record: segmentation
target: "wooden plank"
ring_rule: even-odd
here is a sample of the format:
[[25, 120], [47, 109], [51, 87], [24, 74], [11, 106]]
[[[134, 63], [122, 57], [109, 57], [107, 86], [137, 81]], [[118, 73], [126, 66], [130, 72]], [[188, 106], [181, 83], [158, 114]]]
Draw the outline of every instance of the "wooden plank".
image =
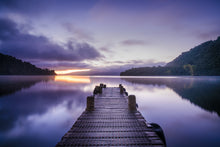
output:
[[165, 146], [164, 142], [161, 139], [154, 130], [152, 126], [146, 123], [146, 121], [139, 111], [136, 110], [136, 105], [135, 98], [128, 99], [128, 96], [126, 96], [125, 90], [122, 86], [118, 87], [113, 87], [103, 88], [102, 89], [103, 85], [101, 85], [101, 89], [97, 86], [93, 93], [95, 93], [94, 97], [87, 97], [87, 108], [77, 120], [69, 131], [63, 136], [61, 140], [56, 146], [59, 147], [84, 146]]

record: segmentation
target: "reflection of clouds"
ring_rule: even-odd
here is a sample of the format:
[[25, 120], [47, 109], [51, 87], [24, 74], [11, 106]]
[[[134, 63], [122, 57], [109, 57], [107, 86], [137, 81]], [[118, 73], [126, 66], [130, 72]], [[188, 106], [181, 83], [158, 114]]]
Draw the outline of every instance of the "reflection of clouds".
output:
[[[205, 99], [207, 95], [211, 96], [207, 98], [211, 99], [214, 91], [219, 91], [219, 81], [209, 79], [208, 88], [205, 79], [194, 80], [191, 78], [151, 78], [130, 78], [122, 79], [119, 77], [85, 77], [90, 79], [90, 83], [75, 82], [57, 81], [52, 80], [39, 82], [28, 89], [24, 89], [11, 95], [3, 96], [0, 100], [0, 135], [6, 143], [0, 142], [0, 146], [6, 146], [10, 144], [15, 147], [17, 142], [12, 139], [16, 139], [27, 146], [54, 146], [60, 139], [70, 128], [78, 117], [84, 110], [86, 107], [86, 96], [91, 95], [95, 86], [104, 83], [108, 86], [114, 86], [118, 87], [120, 83], [124, 85], [128, 93], [136, 95], [139, 110], [148, 122], [154, 122], [159, 124], [163, 129], [165, 133], [167, 142], [169, 146], [179, 146], [187, 140], [191, 140], [194, 145], [199, 146], [217, 136], [218, 132], [212, 130], [219, 130], [220, 118], [214, 113], [210, 113], [194, 105], [187, 100], [180, 97], [180, 95], [186, 98], [191, 98], [196, 101], [195, 96], [200, 100]], [[194, 131], [188, 131], [188, 129], [195, 130]], [[202, 135], [205, 131], [207, 135]], [[195, 140], [200, 140], [200, 144]]]
[[151, 84], [147, 85], [131, 84], [133, 85], [129, 85], [129, 90], [136, 91], [138, 90], [139, 91], [155, 92], [155, 90], [161, 89], [165, 89], [168, 87], [164, 85], [155, 85]]
[[[220, 130], [220, 119], [215, 113], [211, 113], [203, 109], [210, 109], [219, 112], [219, 97], [220, 85], [219, 78], [213, 77], [189, 77], [167, 78], [156, 78], [150, 79], [152, 78], [130, 78], [122, 79], [131, 84], [126, 85], [126, 89], [128, 89], [129, 95], [132, 91], [137, 97], [137, 102], [139, 105], [139, 110], [148, 122], [155, 122], [159, 124], [163, 129], [165, 133], [166, 139], [168, 146], [189, 146], [211, 146], [219, 146], [219, 132], [215, 130]], [[164, 86], [164, 88], [160, 88], [160, 86]], [[185, 140], [189, 140], [186, 144]], [[206, 132], [206, 135], [203, 133]]]
[[93, 85], [95, 84], [89, 84], [91, 85], [86, 85], [84, 86], [82, 91], [87, 92], [93, 94], [91, 92], [93, 91], [94, 87]]
[[[61, 80], [57, 80], [51, 81], [44, 83], [40, 83], [33, 86], [35, 91], [41, 92], [44, 91], [48, 91], [48, 90], [52, 92], [53, 90], [53, 92], [60, 91], [67, 91], [71, 92], [71, 91], [76, 93], [78, 90], [80, 94], [80, 91], [84, 91], [85, 86], [89, 85], [91, 84], [87, 83], [89, 81], [90, 83], [90, 81], [89, 77], [82, 78], [78, 78], [78, 77], [74, 79], [75, 76], [70, 76], [70, 79], [72, 79], [72, 81]], [[66, 77], [65, 75], [64, 77]]]
[[200, 77], [182, 76], [184, 77], [165, 78], [161, 77], [149, 78], [121, 78], [124, 80], [133, 84], [134, 83], [142, 85], [156, 85], [161, 86], [159, 85], [164, 85], [170, 88], [182, 98], [188, 100], [192, 103], [200, 107], [201, 108], [212, 112], [213, 111], [217, 112], [220, 116], [220, 101], [218, 101], [219, 94], [218, 94], [220, 90], [220, 78], [218, 77]]
[[[159, 86], [160, 87], [156, 86], [152, 87], [152, 85], [148, 86], [148, 85], [143, 86], [143, 85], [140, 86], [143, 88], [137, 88], [132, 86], [128, 86], [128, 90], [129, 94], [135, 94], [137, 98], [137, 102], [140, 110], [143, 109], [151, 107], [158, 108], [165, 108], [170, 106], [168, 105], [172, 105], [175, 104], [175, 101], [172, 101], [177, 98], [178, 98], [178, 95], [171, 90], [170, 88], [162, 86], [163, 87]], [[162, 109], [157, 109], [160, 110]]]
[[[12, 146], [16, 145], [16, 142], [13, 142], [14, 139], [20, 142], [18, 143], [25, 144], [24, 146], [40, 146], [40, 144], [48, 144], [44, 146], [53, 146], [59, 141], [61, 136], [71, 127], [73, 123], [77, 118], [84, 110], [86, 105], [86, 97], [91, 93], [83, 91], [85, 84], [77, 83], [67, 83], [51, 81], [47, 82], [44, 82], [40, 82], [36, 84], [28, 89], [24, 89], [12, 95], [5, 96], [1, 98], [0, 105], [2, 106], [0, 109], [0, 123], [1, 121], [0, 130], [0, 135], [4, 141], [0, 143], [0, 146], [5, 146], [9, 144]], [[34, 142], [38, 142], [38, 144], [34, 144]]]
[[[220, 119], [215, 113], [211, 113], [200, 108], [205, 108], [214, 109], [218, 110], [219, 106], [217, 100], [219, 96], [216, 92], [220, 91], [219, 80], [211, 80], [210, 82], [210, 77], [207, 78], [203, 77], [182, 77], [178, 78], [167, 78], [163, 79], [155, 78], [152, 79], [148, 78], [140, 79], [142, 78], [127, 78], [122, 80], [124, 80], [131, 84], [125, 85], [125, 86], [129, 93], [131, 92], [137, 96], [137, 102], [139, 106], [139, 110], [148, 122], [155, 122], [159, 124], [163, 129], [165, 133], [166, 139], [168, 146], [210, 146], [211, 143], [213, 147], [214, 146], [218, 146], [219, 142], [219, 132], [215, 130], [220, 130], [219, 123], [220, 123]], [[193, 101], [193, 104], [187, 100]], [[197, 104], [201, 107], [198, 107], [194, 104]], [[189, 140], [186, 144], [185, 140]], [[180, 98], [184, 96], [184, 99]], [[206, 132], [206, 135], [203, 134]]]
[[[41, 114], [37, 114], [37, 113], [29, 115], [24, 118], [24, 117], [19, 118], [15, 123], [14, 121], [15, 126], [8, 131], [7, 134], [8, 137], [16, 137], [25, 134], [41, 134], [53, 136], [54, 133], [62, 132], [67, 129], [71, 127], [73, 122], [76, 120], [79, 115], [83, 112], [84, 108], [83, 106], [78, 106], [77, 103], [72, 103], [72, 105], [71, 109], [68, 109], [68, 103], [67, 101], [63, 101], [62, 103], [55, 106], [49, 108], [46, 112]], [[59, 130], [56, 129], [58, 128]]]
[[[220, 122], [216, 121], [216, 119], [218, 116], [219, 115], [215, 112], [213, 112], [211, 116], [210, 113], [201, 113], [197, 116], [198, 118], [203, 120], [204, 121], [210, 121], [215, 124], [218, 125], [220, 124], [218, 123]], [[219, 119], [220, 121], [220, 118]]]

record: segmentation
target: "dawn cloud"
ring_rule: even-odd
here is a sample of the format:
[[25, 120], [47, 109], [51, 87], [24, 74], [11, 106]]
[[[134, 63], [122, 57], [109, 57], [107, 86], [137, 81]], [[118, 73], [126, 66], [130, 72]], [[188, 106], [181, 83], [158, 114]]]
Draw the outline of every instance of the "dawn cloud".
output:
[[146, 41], [133, 39], [128, 39], [130, 40], [125, 40], [120, 43], [120, 44], [128, 46], [133, 45], [142, 45], [140, 46], [148, 44]]
[[80, 61], [94, 59], [101, 57], [101, 54], [93, 47], [87, 43], [80, 43], [69, 41], [66, 45], [62, 46], [56, 43], [50, 41], [47, 37], [43, 36], [37, 36], [26, 33], [21, 32], [18, 28], [17, 24], [12, 21], [8, 19], [1, 18], [0, 21], [0, 52], [17, 57], [18, 58], [31, 60], [36, 59], [44, 60], [49, 61]]
[[[136, 60], [145, 61], [152, 59], [156, 61], [164, 61], [168, 62], [183, 52], [200, 43], [217, 38], [220, 34], [220, 17], [219, 0], [210, 0], [206, 1], [196, 0], [192, 0], [189, 2], [179, 0], [175, 1], [156, 0], [152, 1], [146, 0], [77, 0], [16, 0], [0, 0], [0, 16], [9, 19], [0, 19], [0, 52], [11, 55], [30, 62], [41, 67], [74, 68], [95, 68], [99, 66], [101, 70], [112, 64], [116, 66], [133, 65], [130, 67], [148, 66], [155, 64], [150, 62], [142, 63]], [[107, 63], [104, 61], [118, 61], [114, 63]]]
[[62, 25], [66, 31], [71, 33], [77, 38], [75, 39], [80, 39], [90, 41], [94, 41], [94, 39], [90, 33], [85, 31], [86, 30], [83, 30], [70, 23], [63, 23]]
[[213, 39], [217, 38], [214, 36], [218, 36], [220, 33], [220, 28], [218, 27], [220, 24], [220, 23], [216, 24], [216, 27], [212, 28], [209, 30], [203, 30], [205, 29], [201, 30], [202, 29], [194, 31], [192, 34], [193, 35], [199, 39], [202, 39], [207, 40], [211, 38]]
[[165, 62], [159, 62], [152, 59], [148, 59], [150, 60], [144, 60], [146, 61], [141, 60], [137, 60], [121, 61], [105, 61], [105, 66], [103, 67], [92, 67], [93, 70], [89, 72], [88, 71], [88, 75], [120, 75], [120, 73], [131, 68], [138, 67], [144, 67], [163, 66], [167, 63]]
[[91, 65], [86, 64], [86, 63], [75, 61], [48, 61], [30, 60], [30, 62], [38, 67], [45, 68], [47, 68], [57, 70], [61, 70], [75, 68], [91, 68]]

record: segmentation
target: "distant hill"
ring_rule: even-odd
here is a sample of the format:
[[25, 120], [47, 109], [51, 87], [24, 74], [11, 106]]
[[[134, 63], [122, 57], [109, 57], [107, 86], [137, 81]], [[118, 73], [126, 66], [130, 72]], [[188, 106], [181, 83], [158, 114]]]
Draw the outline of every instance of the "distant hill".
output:
[[162, 66], [156, 67], [147, 67], [133, 68], [125, 71], [120, 74], [122, 76], [139, 76], [160, 75], [220, 75], [220, 35], [217, 40], [213, 41], [208, 41], [191, 49], [188, 51], [183, 53], [165, 66], [161, 67]]
[[55, 75], [55, 72], [52, 70], [38, 68], [34, 65], [33, 65], [28, 62], [24, 62], [21, 60], [17, 59], [14, 57], [7, 55], [1, 54], [0, 52], [0, 75]]

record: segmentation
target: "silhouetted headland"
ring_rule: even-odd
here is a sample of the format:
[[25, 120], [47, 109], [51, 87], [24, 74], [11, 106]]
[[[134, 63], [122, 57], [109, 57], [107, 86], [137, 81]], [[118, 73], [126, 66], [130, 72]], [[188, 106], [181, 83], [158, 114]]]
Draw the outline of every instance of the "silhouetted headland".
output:
[[0, 53], [0, 75], [56, 75], [54, 71], [55, 70], [43, 69], [39, 68], [32, 64], [28, 62], [24, 62], [21, 60], [11, 56]]

